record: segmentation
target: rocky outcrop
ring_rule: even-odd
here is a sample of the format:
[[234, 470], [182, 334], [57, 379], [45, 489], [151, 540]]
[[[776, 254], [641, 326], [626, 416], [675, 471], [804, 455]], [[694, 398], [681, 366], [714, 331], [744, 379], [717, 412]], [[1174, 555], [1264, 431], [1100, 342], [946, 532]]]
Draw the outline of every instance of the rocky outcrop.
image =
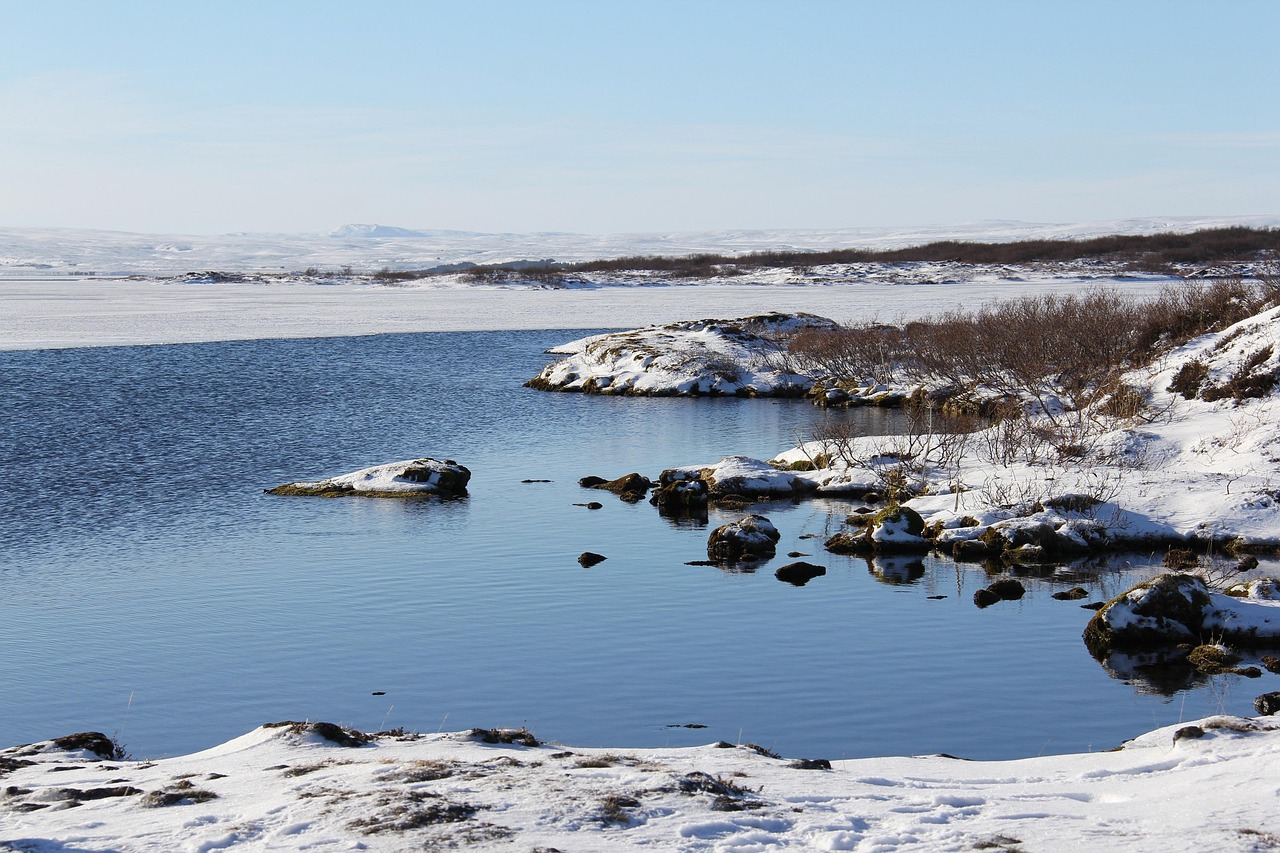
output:
[[766, 517], [758, 515], [748, 515], [741, 519], [721, 526], [712, 531], [708, 540], [707, 551], [709, 559], [718, 563], [753, 562], [773, 557], [776, 551], [776, 544], [780, 538], [780, 533]]
[[1170, 573], [1143, 583], [1107, 602], [1093, 617], [1084, 631], [1084, 640], [1092, 655], [1101, 659], [1114, 649], [1122, 650], [1160, 648], [1184, 643], [1196, 645], [1202, 641], [1229, 644], [1241, 647], [1256, 647], [1280, 644], [1280, 601], [1273, 597], [1278, 582], [1267, 577], [1244, 585], [1254, 593], [1245, 597], [1235, 597], [1210, 591], [1199, 575]]
[[1170, 573], [1140, 584], [1107, 602], [1088, 623], [1083, 635], [1086, 645], [1095, 657], [1105, 656], [1111, 649], [1143, 649], [1196, 641], [1203, 625], [1205, 613], [1212, 603], [1210, 594], [1202, 578], [1190, 574]]
[[814, 492], [818, 487], [812, 480], [794, 471], [780, 469], [764, 461], [746, 456], [729, 456], [712, 465], [680, 467], [663, 471], [659, 478], [659, 488], [682, 482], [701, 481], [708, 500], [714, 501], [731, 498], [798, 497]]
[[458, 497], [466, 494], [471, 471], [452, 460], [440, 460], [432, 458], [420, 458], [376, 466], [319, 481], [288, 483], [265, 491], [270, 494], [328, 497], [359, 496], [400, 498], [443, 497]]
[[826, 541], [825, 546], [830, 552], [844, 554], [897, 553], [918, 554], [927, 552], [933, 548], [932, 542], [924, 537], [925, 525], [920, 514], [907, 506], [891, 505], [875, 513], [849, 519], [858, 525], [854, 530], [837, 533]]
[[788, 314], [773, 313], [732, 320], [694, 320], [594, 336], [574, 341], [549, 351], [567, 357], [546, 367], [525, 385], [539, 390], [639, 396], [803, 396], [813, 385], [813, 376], [795, 372], [778, 358], [785, 350], [784, 336], [803, 328], [836, 328], [834, 321], [805, 313]]

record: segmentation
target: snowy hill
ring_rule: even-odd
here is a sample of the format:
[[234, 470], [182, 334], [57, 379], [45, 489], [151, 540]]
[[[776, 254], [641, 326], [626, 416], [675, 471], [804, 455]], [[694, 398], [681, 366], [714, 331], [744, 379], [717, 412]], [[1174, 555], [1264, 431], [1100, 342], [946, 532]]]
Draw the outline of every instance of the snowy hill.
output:
[[356, 272], [429, 268], [458, 262], [501, 263], [524, 259], [577, 261], [633, 255], [686, 255], [700, 252], [735, 253], [768, 250], [814, 250], [854, 247], [891, 249], [948, 239], [990, 242], [1042, 239], [1086, 238], [1110, 234], [1148, 234], [1171, 231], [1185, 232], [1225, 226], [1280, 227], [1280, 215], [1225, 217], [1157, 217], [1088, 223], [1054, 224], [995, 221], [947, 225], [791, 230], [786, 229], [589, 235], [566, 233], [498, 234], [440, 230], [423, 230], [379, 224], [346, 224], [326, 234], [149, 235], [110, 231], [49, 228], [0, 228], [0, 277], [171, 275], [197, 270], [279, 272], [321, 268], [337, 271], [349, 266]]

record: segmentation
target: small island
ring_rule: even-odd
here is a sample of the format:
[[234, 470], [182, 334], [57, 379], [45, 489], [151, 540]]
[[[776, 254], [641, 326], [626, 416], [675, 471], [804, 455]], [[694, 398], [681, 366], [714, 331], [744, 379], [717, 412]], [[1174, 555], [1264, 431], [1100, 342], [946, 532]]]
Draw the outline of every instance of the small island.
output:
[[264, 491], [274, 495], [333, 497], [358, 496], [390, 498], [459, 497], [465, 495], [471, 472], [465, 467], [452, 460], [440, 460], [432, 458], [419, 458], [370, 467], [319, 481], [287, 483]]

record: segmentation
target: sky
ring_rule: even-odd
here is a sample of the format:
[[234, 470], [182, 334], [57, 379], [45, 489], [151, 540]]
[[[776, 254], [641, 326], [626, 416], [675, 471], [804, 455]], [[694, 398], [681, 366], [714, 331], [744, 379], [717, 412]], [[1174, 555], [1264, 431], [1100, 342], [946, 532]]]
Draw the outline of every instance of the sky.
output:
[[160, 233], [315, 232], [354, 222], [422, 229], [593, 233], [951, 224], [993, 219], [1074, 223], [1144, 216], [1219, 216], [1280, 213], [1280, 63], [1274, 46], [1280, 18], [1278, 0], [879, 0], [680, 0], [326, 2], [0, 0], [5, 44], [0, 54], [0, 226], [71, 227]]

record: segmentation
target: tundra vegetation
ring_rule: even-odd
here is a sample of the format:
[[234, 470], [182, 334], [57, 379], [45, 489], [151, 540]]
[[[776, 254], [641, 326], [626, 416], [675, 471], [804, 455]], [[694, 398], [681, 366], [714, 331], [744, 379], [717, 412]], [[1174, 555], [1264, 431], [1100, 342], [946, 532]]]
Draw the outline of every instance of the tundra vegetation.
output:
[[[519, 281], [555, 287], [575, 282], [580, 275], [640, 272], [671, 279], [698, 279], [742, 276], [763, 270], [790, 269], [800, 274], [821, 266], [870, 263], [951, 262], [969, 264], [1021, 265], [1096, 262], [1122, 272], [1202, 276], [1208, 268], [1218, 265], [1249, 265], [1259, 257], [1280, 252], [1280, 229], [1227, 227], [1184, 233], [1162, 233], [1150, 235], [1116, 235], [1076, 240], [1039, 239], [998, 243], [947, 240], [896, 249], [868, 249], [848, 248], [819, 251], [763, 251], [734, 255], [703, 253], [681, 256], [629, 256], [570, 263], [523, 260], [500, 264], [468, 265], [461, 274], [472, 283], [498, 284]], [[440, 268], [413, 270], [380, 269], [374, 277], [385, 284], [459, 273], [458, 264]]]
[[[1262, 264], [1255, 278], [1178, 283], [1147, 299], [1115, 289], [1089, 289], [1077, 294], [1030, 295], [947, 312], [899, 325], [870, 322], [831, 328], [800, 328], [774, 356], [788, 368], [818, 377], [811, 394], [820, 405], [898, 405], [907, 413], [905, 433], [883, 440], [879, 449], [898, 464], [876, 468], [890, 497], [907, 496], [927, 468], [958, 469], [967, 458], [1001, 469], [1041, 465], [1143, 467], [1142, 452], [1112, 440], [1115, 430], [1169, 419], [1178, 399], [1243, 401], [1271, 395], [1280, 375], [1271, 345], [1244, 354], [1229, 375], [1213, 377], [1206, 362], [1193, 358], [1176, 371], [1167, 389], [1175, 395], [1156, 395], [1132, 379], [1138, 371], [1155, 375], [1170, 352], [1202, 334], [1219, 331], [1280, 304], [1280, 263]], [[852, 466], [866, 465], [866, 443], [836, 420], [819, 433], [827, 457]], [[1004, 477], [990, 483], [992, 504], [1018, 503], [1018, 483]], [[1108, 501], [1117, 485], [1100, 474], [1084, 500], [1094, 504]]]

